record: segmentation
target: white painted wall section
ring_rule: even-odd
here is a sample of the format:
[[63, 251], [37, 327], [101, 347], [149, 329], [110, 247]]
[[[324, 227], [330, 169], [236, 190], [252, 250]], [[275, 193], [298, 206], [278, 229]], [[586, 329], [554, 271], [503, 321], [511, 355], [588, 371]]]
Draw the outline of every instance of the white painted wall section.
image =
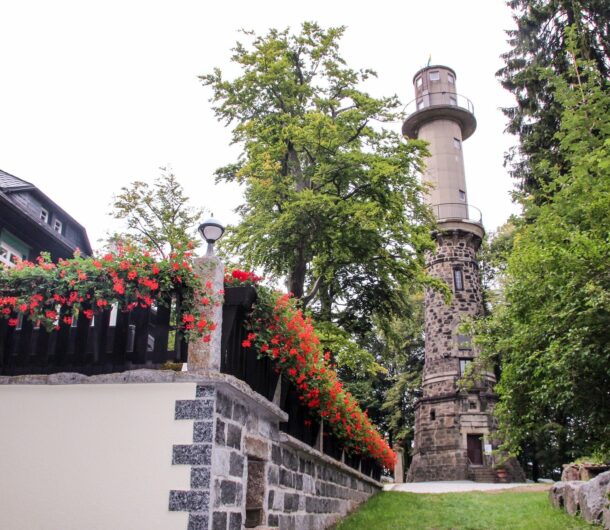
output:
[[195, 398], [195, 383], [157, 383], [149, 384], [5, 385], [0, 385], [0, 530], [184, 530], [187, 526], [187, 513], [168, 511], [169, 490], [189, 489], [190, 466], [172, 465], [172, 445], [192, 443], [193, 421], [187, 420], [174, 421], [175, 400]]

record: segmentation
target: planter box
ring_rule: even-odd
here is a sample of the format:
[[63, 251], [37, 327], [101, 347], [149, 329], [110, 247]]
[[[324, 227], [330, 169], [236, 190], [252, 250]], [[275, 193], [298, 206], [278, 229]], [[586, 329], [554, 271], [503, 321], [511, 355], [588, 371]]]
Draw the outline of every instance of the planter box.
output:
[[224, 304], [230, 306], [238, 306], [248, 308], [256, 301], [257, 297], [256, 289], [252, 286], [243, 286], [239, 287], [229, 287], [225, 288], [224, 300]]

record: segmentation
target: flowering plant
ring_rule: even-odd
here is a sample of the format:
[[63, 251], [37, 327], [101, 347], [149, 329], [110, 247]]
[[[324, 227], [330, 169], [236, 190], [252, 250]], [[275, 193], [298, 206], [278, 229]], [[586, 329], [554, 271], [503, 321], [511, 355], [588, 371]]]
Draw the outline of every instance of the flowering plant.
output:
[[[0, 268], [0, 316], [7, 319], [9, 326], [17, 326], [19, 315], [38, 323], [49, 331], [59, 328], [60, 324], [71, 325], [74, 318], [82, 313], [87, 319], [92, 319], [95, 314], [117, 305], [121, 311], [128, 312], [138, 307], [149, 308], [155, 304], [170, 306], [174, 293], [180, 298], [180, 317], [177, 322], [178, 328], [183, 330], [187, 340], [195, 336], [210, 341], [210, 333], [216, 326], [204, 308], [220, 303], [213, 292], [211, 281], [202, 286], [193, 270], [190, 262], [191, 254], [189, 249], [174, 253], [167, 259], [157, 260], [148, 252], [143, 252], [130, 247], [119, 247], [118, 251], [108, 253], [99, 258], [81, 256], [78, 250], [72, 259], [60, 259], [57, 264], [51, 262], [48, 254], [42, 253], [35, 263], [28, 261], [17, 261], [14, 268]], [[203, 305], [204, 311], [199, 310], [199, 304]]]
[[224, 282], [228, 287], [247, 286], [253, 286], [257, 285], [263, 278], [258, 276], [252, 272], [248, 271], [244, 271], [239, 269], [233, 269], [225, 273]]
[[273, 359], [276, 365], [296, 386], [300, 394], [299, 400], [313, 413], [323, 419], [337, 438], [341, 440], [347, 452], [373, 457], [388, 469], [393, 469], [396, 461], [396, 455], [368, 418], [367, 413], [362, 411], [356, 399], [344, 389], [330, 363], [330, 353], [323, 350], [310, 317], [304, 315], [298, 307], [296, 299], [259, 284], [252, 274], [242, 271], [233, 271], [227, 275], [231, 280], [226, 286], [256, 285], [258, 298], [249, 321], [249, 333], [241, 346], [256, 348], [260, 355], [265, 355]]

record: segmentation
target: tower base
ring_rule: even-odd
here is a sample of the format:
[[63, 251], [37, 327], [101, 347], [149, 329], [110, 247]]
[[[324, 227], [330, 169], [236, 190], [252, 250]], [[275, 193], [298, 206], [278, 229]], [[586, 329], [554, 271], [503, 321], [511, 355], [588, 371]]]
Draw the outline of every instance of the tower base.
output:
[[414, 455], [407, 475], [407, 482], [449, 481], [468, 480], [468, 461], [462, 450], [448, 450], [446, 451], [436, 451], [423, 454], [418, 454]]
[[512, 457], [505, 460], [502, 465], [493, 467], [490, 465], [472, 466], [467, 457], [463, 456], [463, 451], [438, 451], [438, 452], [414, 455], [407, 476], [406, 482], [456, 481], [467, 480], [483, 483], [503, 483], [526, 482], [526, 477], [518, 461]]

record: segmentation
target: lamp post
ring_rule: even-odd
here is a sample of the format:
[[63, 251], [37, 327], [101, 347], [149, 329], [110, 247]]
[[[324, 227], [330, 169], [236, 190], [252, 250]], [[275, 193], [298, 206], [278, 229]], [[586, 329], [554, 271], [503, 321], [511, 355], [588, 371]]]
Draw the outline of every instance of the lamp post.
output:
[[214, 250], [213, 248], [216, 241], [223, 235], [225, 228], [219, 221], [213, 218], [209, 218], [198, 226], [198, 230], [202, 237], [208, 243], [206, 254], [206, 256], [214, 256]]

